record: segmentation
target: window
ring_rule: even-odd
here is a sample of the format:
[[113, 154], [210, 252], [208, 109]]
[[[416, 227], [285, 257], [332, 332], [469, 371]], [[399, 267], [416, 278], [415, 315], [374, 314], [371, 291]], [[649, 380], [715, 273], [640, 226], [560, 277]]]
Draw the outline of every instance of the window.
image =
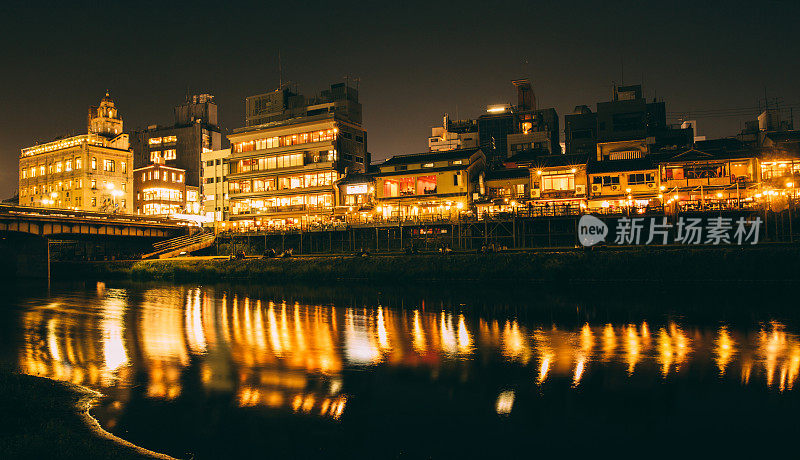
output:
[[96, 157], [92, 157], [91, 162], [91, 169], [93, 170], [97, 170], [97, 159]]
[[205, 183], [208, 184], [213, 184], [214, 182], [214, 178], [212, 177], [208, 177], [210, 178], [206, 178]]
[[58, 162], [56, 165], [56, 171], [57, 173], [61, 173], [62, 171], [62, 162]]
[[163, 151], [163, 159], [166, 160], [175, 160], [176, 158], [176, 149], [168, 149]]
[[162, 143], [174, 143], [177, 141], [177, 137], [173, 135], [174, 136], [164, 136], [162, 139]]
[[97, 188], [97, 183], [96, 179], [92, 179], [91, 182], [91, 189], [96, 190]]
[[428, 163], [425, 163], [421, 166], [424, 168], [432, 168], [434, 167], [434, 163], [432, 162]]
[[35, 167], [31, 167], [30, 170], [30, 177], [32, 178], [36, 177], [36, 169]]
[[28, 170], [24, 169], [22, 171], [22, 179], [26, 179], [27, 177], [27, 171]]
[[452, 165], [461, 165], [463, 164], [463, 160], [453, 160], [452, 163]]
[[91, 201], [91, 205], [92, 207], [96, 207], [97, 203], [97, 201], [96, 197], [92, 197]]
[[593, 176], [592, 183], [596, 185], [608, 186], [619, 185], [620, 181], [619, 176]]
[[161, 151], [151, 151], [150, 154], [150, 160], [152, 163], [156, 163], [160, 162], [161, 156]]
[[127, 189], [126, 185], [127, 185], [126, 183], [122, 183], [121, 186], [121, 188], [123, 192], [127, 192]]
[[148, 142], [149, 142], [149, 145], [159, 145], [162, 143], [162, 139], [161, 137], [157, 137], [155, 138], [150, 138]]
[[68, 159], [65, 164], [65, 170], [68, 172], [72, 171], [72, 163], [73, 165], [72, 159]]
[[410, 177], [402, 178], [398, 179], [399, 185], [399, 192], [400, 196], [409, 195], [413, 195], [416, 193], [415, 186], [415, 182], [414, 178]]
[[126, 162], [121, 162], [121, 172], [123, 173], [127, 173], [127, 166]]
[[436, 176], [422, 176], [417, 179], [417, 185], [416, 194], [419, 195], [429, 194], [433, 194], [437, 193], [437, 187]]
[[75, 159], [75, 169], [82, 169], [82, 158], [78, 157], [76, 158]]
[[655, 181], [654, 174], [652, 173], [635, 173], [628, 175], [628, 184], [633, 185], [651, 183]]
[[384, 180], [384, 197], [395, 197], [399, 196], [399, 186], [398, 181], [394, 180]]
[[407, 170], [407, 165], [397, 165], [399, 166], [395, 166], [394, 170], [397, 171], [403, 171]]
[[45, 174], [45, 166], [43, 165], [41, 165], [39, 169], [39, 174], [40, 176], [44, 176]]
[[542, 186], [543, 190], [565, 191], [574, 190], [574, 175], [570, 174], [563, 175], [553, 175], [543, 176], [542, 181]]
[[214, 166], [214, 160], [210, 160], [206, 161], [206, 166], [209, 167]]
[[113, 160], [112, 160], [107, 159], [103, 160], [103, 171], [108, 172], [114, 172], [115, 170], [115, 161]]

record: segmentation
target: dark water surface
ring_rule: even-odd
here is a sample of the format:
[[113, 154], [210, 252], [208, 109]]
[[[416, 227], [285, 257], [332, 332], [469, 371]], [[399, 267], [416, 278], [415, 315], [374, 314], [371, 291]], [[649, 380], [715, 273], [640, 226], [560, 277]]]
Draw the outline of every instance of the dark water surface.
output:
[[4, 367], [83, 385], [108, 396], [92, 413], [107, 430], [146, 448], [184, 458], [531, 458], [544, 456], [609, 458], [786, 456], [797, 459], [800, 428], [800, 316], [796, 290], [791, 286], [675, 286], [652, 288], [618, 285], [565, 291], [538, 289], [451, 287], [271, 287], [244, 285], [169, 285], [113, 282], [42, 287], [8, 287], [0, 311], [0, 358]]

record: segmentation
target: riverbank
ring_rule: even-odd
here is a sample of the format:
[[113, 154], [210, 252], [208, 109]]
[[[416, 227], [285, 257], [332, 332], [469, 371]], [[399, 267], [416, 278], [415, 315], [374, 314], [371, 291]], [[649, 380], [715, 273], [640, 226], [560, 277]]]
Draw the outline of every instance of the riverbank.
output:
[[378, 282], [451, 282], [496, 281], [566, 283], [588, 281], [646, 281], [651, 282], [713, 280], [764, 280], [775, 281], [800, 279], [800, 247], [785, 245], [755, 247], [714, 247], [692, 248], [687, 247], [602, 249], [592, 251], [572, 250], [537, 252], [505, 252], [486, 254], [451, 254], [343, 256], [297, 257], [282, 259], [249, 258], [242, 260], [195, 258], [96, 263], [54, 263], [54, 279], [115, 279], [197, 281], [247, 280], [268, 282], [360, 280]]
[[0, 411], [4, 414], [0, 418], [0, 451], [4, 458], [91, 459], [170, 459], [170, 457], [145, 450], [112, 435], [101, 428], [88, 412], [100, 396], [97, 392], [80, 387], [43, 378], [17, 374], [1, 371], [0, 376]]

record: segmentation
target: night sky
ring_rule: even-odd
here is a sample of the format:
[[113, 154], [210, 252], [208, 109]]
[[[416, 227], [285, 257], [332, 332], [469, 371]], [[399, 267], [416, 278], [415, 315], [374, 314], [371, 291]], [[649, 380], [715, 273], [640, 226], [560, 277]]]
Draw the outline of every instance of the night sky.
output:
[[800, 116], [800, 39], [796, 27], [800, 12], [800, 1], [693, 2], [501, 2], [497, 1], [415, 2], [264, 2], [232, 5], [197, 1], [186, 4], [135, 2], [123, 7], [106, 2], [24, 3], [0, 6], [0, 63], [0, 198], [16, 193], [19, 149], [63, 135], [84, 133], [87, 106], [98, 103], [105, 90], [110, 89], [128, 129], [172, 121], [172, 107], [183, 101], [186, 92], [215, 94], [223, 127], [228, 130], [244, 125], [244, 97], [274, 89], [278, 84], [278, 50], [282, 57], [284, 79], [298, 83], [301, 93], [312, 94], [349, 75], [360, 78], [360, 96], [373, 162], [394, 154], [424, 151], [431, 126], [439, 124], [445, 111], [453, 118], [478, 117], [487, 104], [515, 101], [511, 80], [526, 74], [532, 81], [540, 107], [555, 107], [561, 117], [576, 106], [610, 99], [612, 82], [643, 83], [646, 97], [665, 98], [668, 112], [746, 108], [735, 112], [752, 114], [699, 119], [699, 134], [714, 137], [735, 135], [745, 120], [756, 116], [759, 99], [779, 97]]

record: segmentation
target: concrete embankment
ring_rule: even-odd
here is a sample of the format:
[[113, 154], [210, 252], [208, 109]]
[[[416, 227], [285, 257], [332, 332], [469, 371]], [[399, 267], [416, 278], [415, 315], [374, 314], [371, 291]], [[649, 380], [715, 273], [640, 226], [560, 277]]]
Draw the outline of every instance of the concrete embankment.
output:
[[0, 407], [4, 415], [0, 418], [0, 452], [4, 458], [77, 459], [169, 459], [172, 458], [138, 447], [103, 430], [89, 414], [89, 410], [102, 395], [85, 388], [53, 380], [1, 371], [0, 376]]
[[148, 280], [202, 281], [247, 280], [263, 282], [362, 280], [379, 282], [476, 281], [557, 282], [632, 280], [651, 281], [724, 280], [766, 280], [775, 281], [800, 279], [800, 247], [785, 245], [766, 245], [755, 247], [716, 247], [608, 248], [591, 251], [573, 250], [538, 252], [506, 252], [487, 254], [445, 254], [295, 257], [284, 259], [249, 258], [242, 260], [195, 258], [97, 263], [54, 263], [54, 277], [91, 279], [124, 278]]

